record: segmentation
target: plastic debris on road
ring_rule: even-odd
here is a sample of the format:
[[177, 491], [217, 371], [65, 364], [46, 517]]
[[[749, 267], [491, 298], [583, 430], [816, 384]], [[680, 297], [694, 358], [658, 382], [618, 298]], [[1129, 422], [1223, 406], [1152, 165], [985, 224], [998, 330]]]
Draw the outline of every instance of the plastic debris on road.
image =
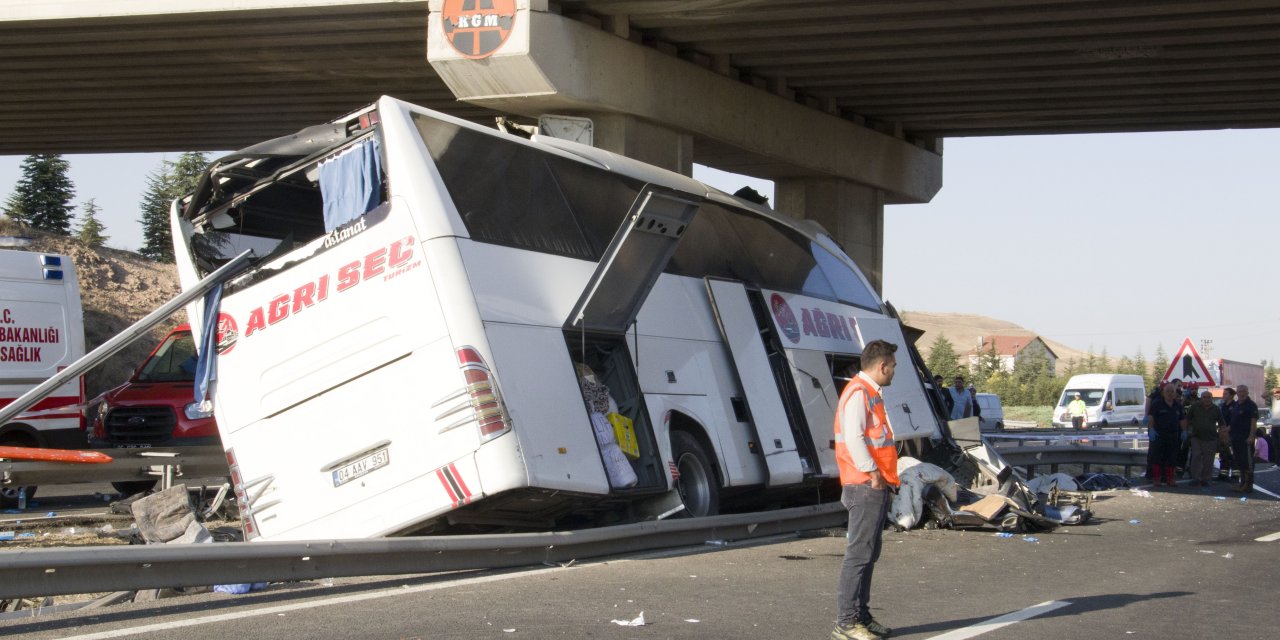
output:
[[1230, 553], [1227, 553], [1222, 556], [1221, 557], [1225, 559], [1230, 559], [1234, 558], [1234, 554]]
[[1039, 538], [1031, 536], [1023, 536], [1022, 539], [1023, 541], [1031, 543], [1039, 543]]
[[1226, 497], [1222, 496], [1216, 496], [1215, 495], [1214, 500], [1225, 501], [1226, 499]]
[[611, 622], [620, 626], [645, 626], [646, 624], [643, 610], [637, 617], [629, 621], [614, 619]]
[[995, 537], [1006, 538], [1012, 538], [1014, 534], [1009, 532], [998, 532], [994, 534]]
[[1141, 524], [1141, 521], [1137, 519], [1131, 519], [1128, 524], [1134, 525]]
[[1211, 550], [1206, 550], [1202, 549], [1197, 551], [1199, 552], [1197, 553], [1210, 554], [1214, 554], [1215, 552]]
[[1146, 490], [1134, 488], [1130, 490], [1130, 493], [1135, 496], [1145, 498], [1150, 498], [1151, 496], [1150, 492]]
[[0, 541], [6, 541], [15, 539], [15, 531], [4, 531], [0, 533]]

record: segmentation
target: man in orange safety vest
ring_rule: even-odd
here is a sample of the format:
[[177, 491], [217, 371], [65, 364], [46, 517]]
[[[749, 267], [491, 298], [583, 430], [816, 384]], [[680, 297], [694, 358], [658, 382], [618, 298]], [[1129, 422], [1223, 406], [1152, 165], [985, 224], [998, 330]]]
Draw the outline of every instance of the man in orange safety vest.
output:
[[849, 512], [846, 549], [838, 585], [838, 616], [831, 636], [833, 640], [874, 640], [890, 635], [891, 629], [881, 624], [871, 616], [868, 605], [874, 564], [879, 557], [890, 494], [898, 485], [896, 448], [881, 394], [881, 387], [889, 385], [895, 374], [897, 345], [875, 339], [865, 346], [861, 355], [860, 372], [845, 386], [838, 403], [834, 427], [837, 463], [843, 488], [842, 503]]

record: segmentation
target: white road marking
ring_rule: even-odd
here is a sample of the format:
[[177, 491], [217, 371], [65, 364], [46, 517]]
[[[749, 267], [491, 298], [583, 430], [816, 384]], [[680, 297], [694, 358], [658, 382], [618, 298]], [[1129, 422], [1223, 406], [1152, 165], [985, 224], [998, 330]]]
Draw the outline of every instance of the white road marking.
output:
[[1048, 613], [1071, 604], [1067, 601], [1047, 601], [1022, 610], [1004, 615], [967, 627], [951, 631], [941, 635], [932, 637], [928, 640], [965, 640], [1028, 619]]
[[1270, 542], [1280, 540], [1280, 532], [1278, 532], [1255, 538], [1255, 541], [1262, 542]]
[[1275, 493], [1264, 488], [1259, 487], [1255, 486], [1253, 489], [1260, 492], [1271, 496], [1280, 499], [1280, 494]]
[[556, 567], [521, 572], [479, 577], [407, 587], [395, 588], [268, 607], [259, 609], [239, 610], [234, 612], [119, 629], [68, 637], [62, 640], [101, 640], [214, 623], [244, 618], [278, 614], [338, 604], [345, 604], [375, 599], [499, 581], [557, 571], [562, 571], [567, 569]]

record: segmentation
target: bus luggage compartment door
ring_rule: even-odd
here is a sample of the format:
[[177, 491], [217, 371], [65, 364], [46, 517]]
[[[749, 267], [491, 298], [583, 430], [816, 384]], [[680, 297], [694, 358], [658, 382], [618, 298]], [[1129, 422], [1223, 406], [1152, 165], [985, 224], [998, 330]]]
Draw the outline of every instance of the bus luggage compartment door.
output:
[[768, 487], [799, 483], [803, 479], [804, 471], [787, 415], [745, 287], [741, 282], [707, 279], [708, 290], [721, 332], [728, 347], [745, 396], [751, 423], [755, 429], [768, 471]]
[[857, 318], [857, 329], [863, 346], [877, 338], [899, 346], [896, 356], [898, 366], [892, 383], [882, 389], [888, 419], [896, 440], [904, 440], [931, 436], [938, 432], [937, 422], [925, 393], [925, 389], [909, 355], [907, 343], [898, 320], [886, 318]]

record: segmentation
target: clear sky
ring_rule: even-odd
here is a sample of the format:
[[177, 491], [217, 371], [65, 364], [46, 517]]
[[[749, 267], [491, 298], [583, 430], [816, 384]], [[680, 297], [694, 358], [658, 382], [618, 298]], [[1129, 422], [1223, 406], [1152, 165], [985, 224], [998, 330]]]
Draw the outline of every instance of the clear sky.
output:
[[[1040, 334], [1079, 349], [1107, 350], [1110, 356], [1132, 355], [1140, 348], [1149, 361], [1160, 344], [1171, 357], [1184, 338], [1213, 341], [1210, 356], [1253, 362], [1280, 357], [1280, 292], [1276, 291], [1280, 217], [1276, 213], [1278, 130], [948, 139], [945, 143], [944, 186], [930, 204], [886, 206], [884, 296], [900, 309], [977, 314], [1014, 322]], [[95, 197], [112, 247], [136, 250], [141, 244], [138, 207], [148, 175], [177, 154], [124, 154], [101, 156], [68, 156], [78, 204]], [[772, 198], [772, 184], [699, 168], [694, 175], [729, 192], [747, 183]], [[20, 157], [0, 157], [0, 198], [8, 198], [19, 175]]]

